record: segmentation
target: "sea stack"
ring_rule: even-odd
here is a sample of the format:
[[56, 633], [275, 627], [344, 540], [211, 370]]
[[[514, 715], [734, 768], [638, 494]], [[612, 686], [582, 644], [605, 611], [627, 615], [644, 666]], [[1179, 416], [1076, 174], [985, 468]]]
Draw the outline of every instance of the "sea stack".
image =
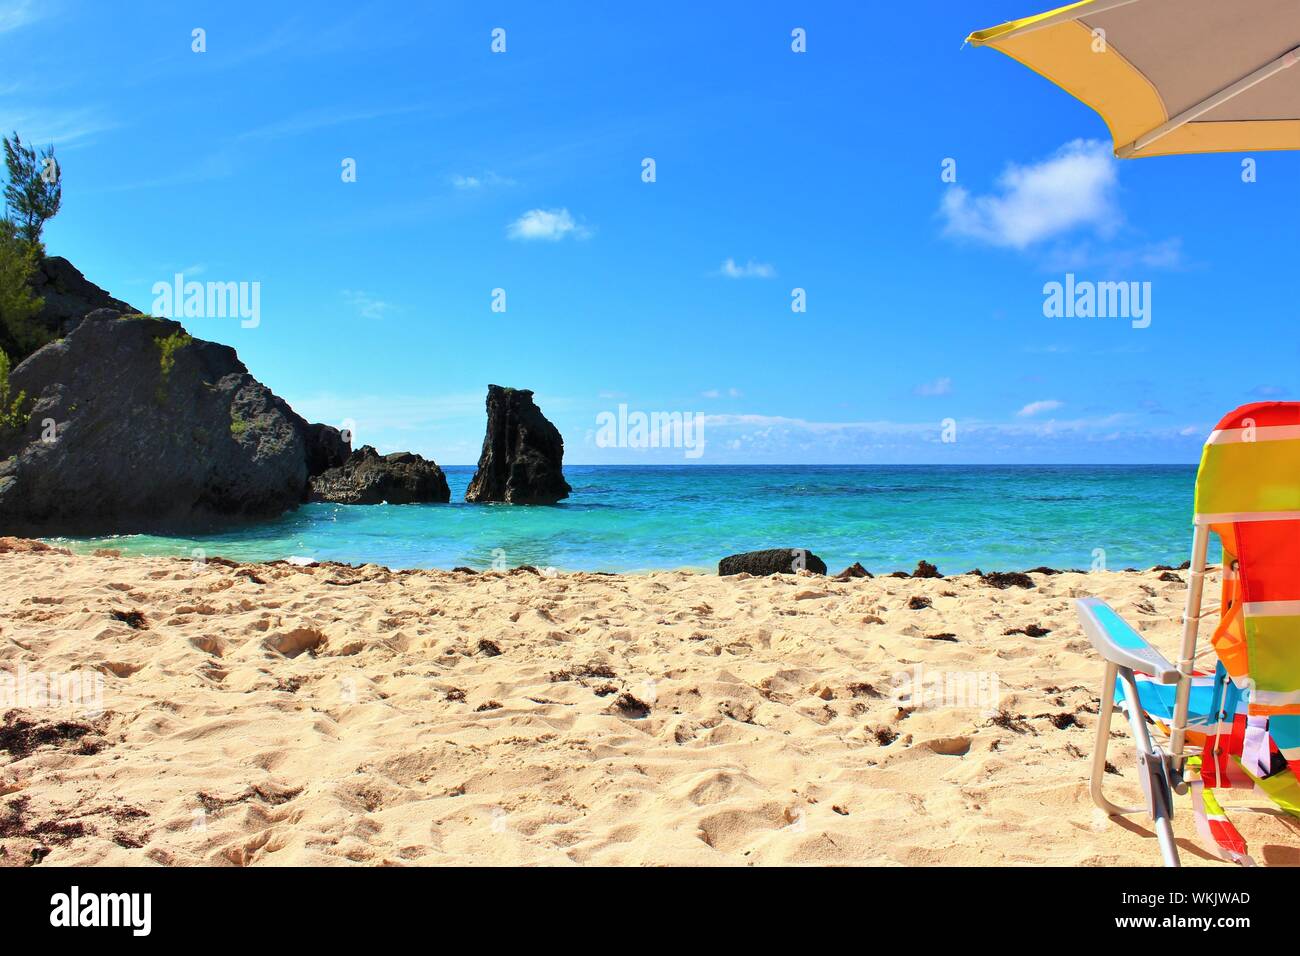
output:
[[553, 504], [567, 497], [571, 490], [562, 473], [563, 440], [559, 432], [534, 403], [532, 390], [489, 385], [486, 402], [487, 416], [486, 434], [478, 466], [465, 494], [466, 502], [501, 502], [519, 504]]

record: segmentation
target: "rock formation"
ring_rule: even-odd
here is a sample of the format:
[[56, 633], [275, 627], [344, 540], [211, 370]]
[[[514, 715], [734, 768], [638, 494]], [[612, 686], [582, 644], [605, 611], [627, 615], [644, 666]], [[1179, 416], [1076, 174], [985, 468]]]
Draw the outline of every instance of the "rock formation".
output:
[[346, 504], [404, 504], [430, 502], [448, 503], [450, 499], [450, 491], [444, 474], [436, 464], [410, 452], [399, 452], [380, 456], [372, 446], [367, 445], [355, 451], [339, 466], [328, 469], [311, 480], [309, 500]]
[[350, 438], [344, 436], [340, 430], [331, 426], [320, 424], [311, 424], [306, 427], [305, 439], [307, 444], [308, 468], [309, 477], [314, 477], [330, 469], [342, 466], [348, 459], [350, 452]]
[[337, 431], [308, 425], [288, 405], [250, 375], [231, 347], [189, 337], [176, 321], [98, 310], [86, 316], [64, 339], [46, 345], [17, 366], [11, 374], [12, 393], [25, 392], [30, 416], [24, 428], [0, 434], [0, 533], [97, 535], [155, 530], [171, 531], [210, 528], [235, 520], [271, 518], [303, 501], [313, 466], [341, 458]]
[[805, 569], [816, 574], [826, 574], [827, 568], [823, 560], [807, 549], [795, 548], [783, 548], [748, 552], [729, 556], [722, 559], [719, 563], [718, 573], [723, 576], [744, 573], [755, 575], [768, 575], [782, 573], [794, 573], [798, 570]]
[[50, 332], [52, 337], [60, 337], [68, 335], [87, 314], [100, 309], [110, 309], [123, 314], [133, 314], [136, 310], [91, 282], [64, 257], [43, 257], [29, 281], [33, 293], [43, 299], [43, 305], [35, 320]]
[[563, 440], [559, 432], [534, 403], [532, 391], [489, 385], [487, 400], [487, 428], [478, 467], [466, 491], [465, 500], [469, 502], [502, 502], [518, 504], [553, 504], [567, 497], [571, 490], [562, 473]]

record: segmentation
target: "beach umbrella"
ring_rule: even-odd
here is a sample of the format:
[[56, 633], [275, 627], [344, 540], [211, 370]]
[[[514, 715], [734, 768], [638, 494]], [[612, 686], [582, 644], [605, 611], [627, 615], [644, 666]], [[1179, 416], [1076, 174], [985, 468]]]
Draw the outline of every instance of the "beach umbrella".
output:
[[1132, 158], [1189, 153], [1300, 149], [1300, 0], [1087, 0], [970, 34], [971, 45], [992, 47], [1029, 67], [1095, 110], [1109, 126], [1116, 157]]

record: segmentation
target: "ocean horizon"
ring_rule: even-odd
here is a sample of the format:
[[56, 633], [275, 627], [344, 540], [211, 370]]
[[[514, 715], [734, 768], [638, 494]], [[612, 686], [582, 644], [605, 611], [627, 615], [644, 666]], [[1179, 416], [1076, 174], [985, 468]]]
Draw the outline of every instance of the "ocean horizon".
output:
[[564, 471], [573, 488], [571, 498], [553, 507], [463, 503], [473, 466], [444, 467], [452, 495], [451, 504], [369, 505], [307, 504], [276, 519], [198, 536], [124, 535], [90, 538], [50, 538], [79, 552], [111, 547], [127, 554], [262, 561], [285, 559], [381, 564], [396, 569], [468, 566], [480, 570], [528, 565], [565, 571], [644, 572], [684, 568], [713, 571], [725, 555], [773, 547], [804, 547], [825, 560], [832, 574], [857, 561], [875, 573], [912, 569], [924, 558], [945, 573], [1047, 567], [1109, 570], [1180, 563], [1188, 558], [1195, 465], [571, 465]]

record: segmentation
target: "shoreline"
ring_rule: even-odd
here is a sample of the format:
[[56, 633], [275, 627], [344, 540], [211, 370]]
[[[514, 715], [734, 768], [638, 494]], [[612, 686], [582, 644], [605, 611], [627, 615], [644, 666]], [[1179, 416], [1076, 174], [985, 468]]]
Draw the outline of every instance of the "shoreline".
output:
[[[8, 536], [0, 536], [0, 554], [5, 549], [5, 542], [35, 542], [54, 550], [82, 556], [119, 558], [126, 560], [168, 560], [187, 563], [207, 561], [231, 566], [288, 565], [299, 567], [325, 566], [353, 569], [372, 567], [391, 573], [403, 573], [419, 571], [478, 574], [498, 574], [530, 571], [545, 575], [645, 576], [663, 573], [684, 573], [717, 576], [717, 565], [684, 565], [676, 567], [615, 571], [575, 568], [543, 567], [525, 564], [503, 568], [443, 567], [399, 567], [368, 561], [356, 562], [289, 557], [260, 560], [239, 560], [216, 553], [199, 558], [132, 551], [128, 548], [114, 548], [75, 539]], [[1143, 568], [1135, 567], [1089, 570], [1077, 568], [1057, 568], [1041, 565], [1025, 569], [1013, 568], [974, 568], [964, 571], [933, 575], [902, 570], [878, 571], [867, 570], [866, 578], [929, 578], [944, 579], [968, 576], [1035, 574], [1051, 575], [1068, 574], [1177, 572], [1189, 569], [1190, 561], [1185, 561], [1178, 565], [1158, 564]], [[840, 571], [810, 576], [841, 580], [844, 576], [859, 577], [852, 570], [862, 567], [859, 561]], [[916, 566], [933, 565], [922, 557]]]
[[[0, 715], [0, 865], [501, 864], [1156, 864], [1148, 828], [1099, 823], [1086, 793], [1102, 665], [1075, 624], [1072, 597], [1099, 594], [1166, 650], [1177, 640], [1184, 586], [1155, 572], [1032, 575], [1032, 587], [997, 588], [977, 578], [834, 578], [801, 574], [756, 577], [667, 572], [632, 575], [392, 571], [375, 566], [248, 564], [67, 554], [46, 545], [6, 540], [0, 547], [0, 691], [12, 694]], [[13, 699], [19, 684], [74, 674], [103, 696], [94, 712]], [[1124, 757], [1107, 781], [1116, 800], [1137, 799], [1140, 781]], [[1279, 822], [1244, 814], [1247, 839], [1276, 841]], [[1189, 852], [1189, 865], [1216, 862]]]

